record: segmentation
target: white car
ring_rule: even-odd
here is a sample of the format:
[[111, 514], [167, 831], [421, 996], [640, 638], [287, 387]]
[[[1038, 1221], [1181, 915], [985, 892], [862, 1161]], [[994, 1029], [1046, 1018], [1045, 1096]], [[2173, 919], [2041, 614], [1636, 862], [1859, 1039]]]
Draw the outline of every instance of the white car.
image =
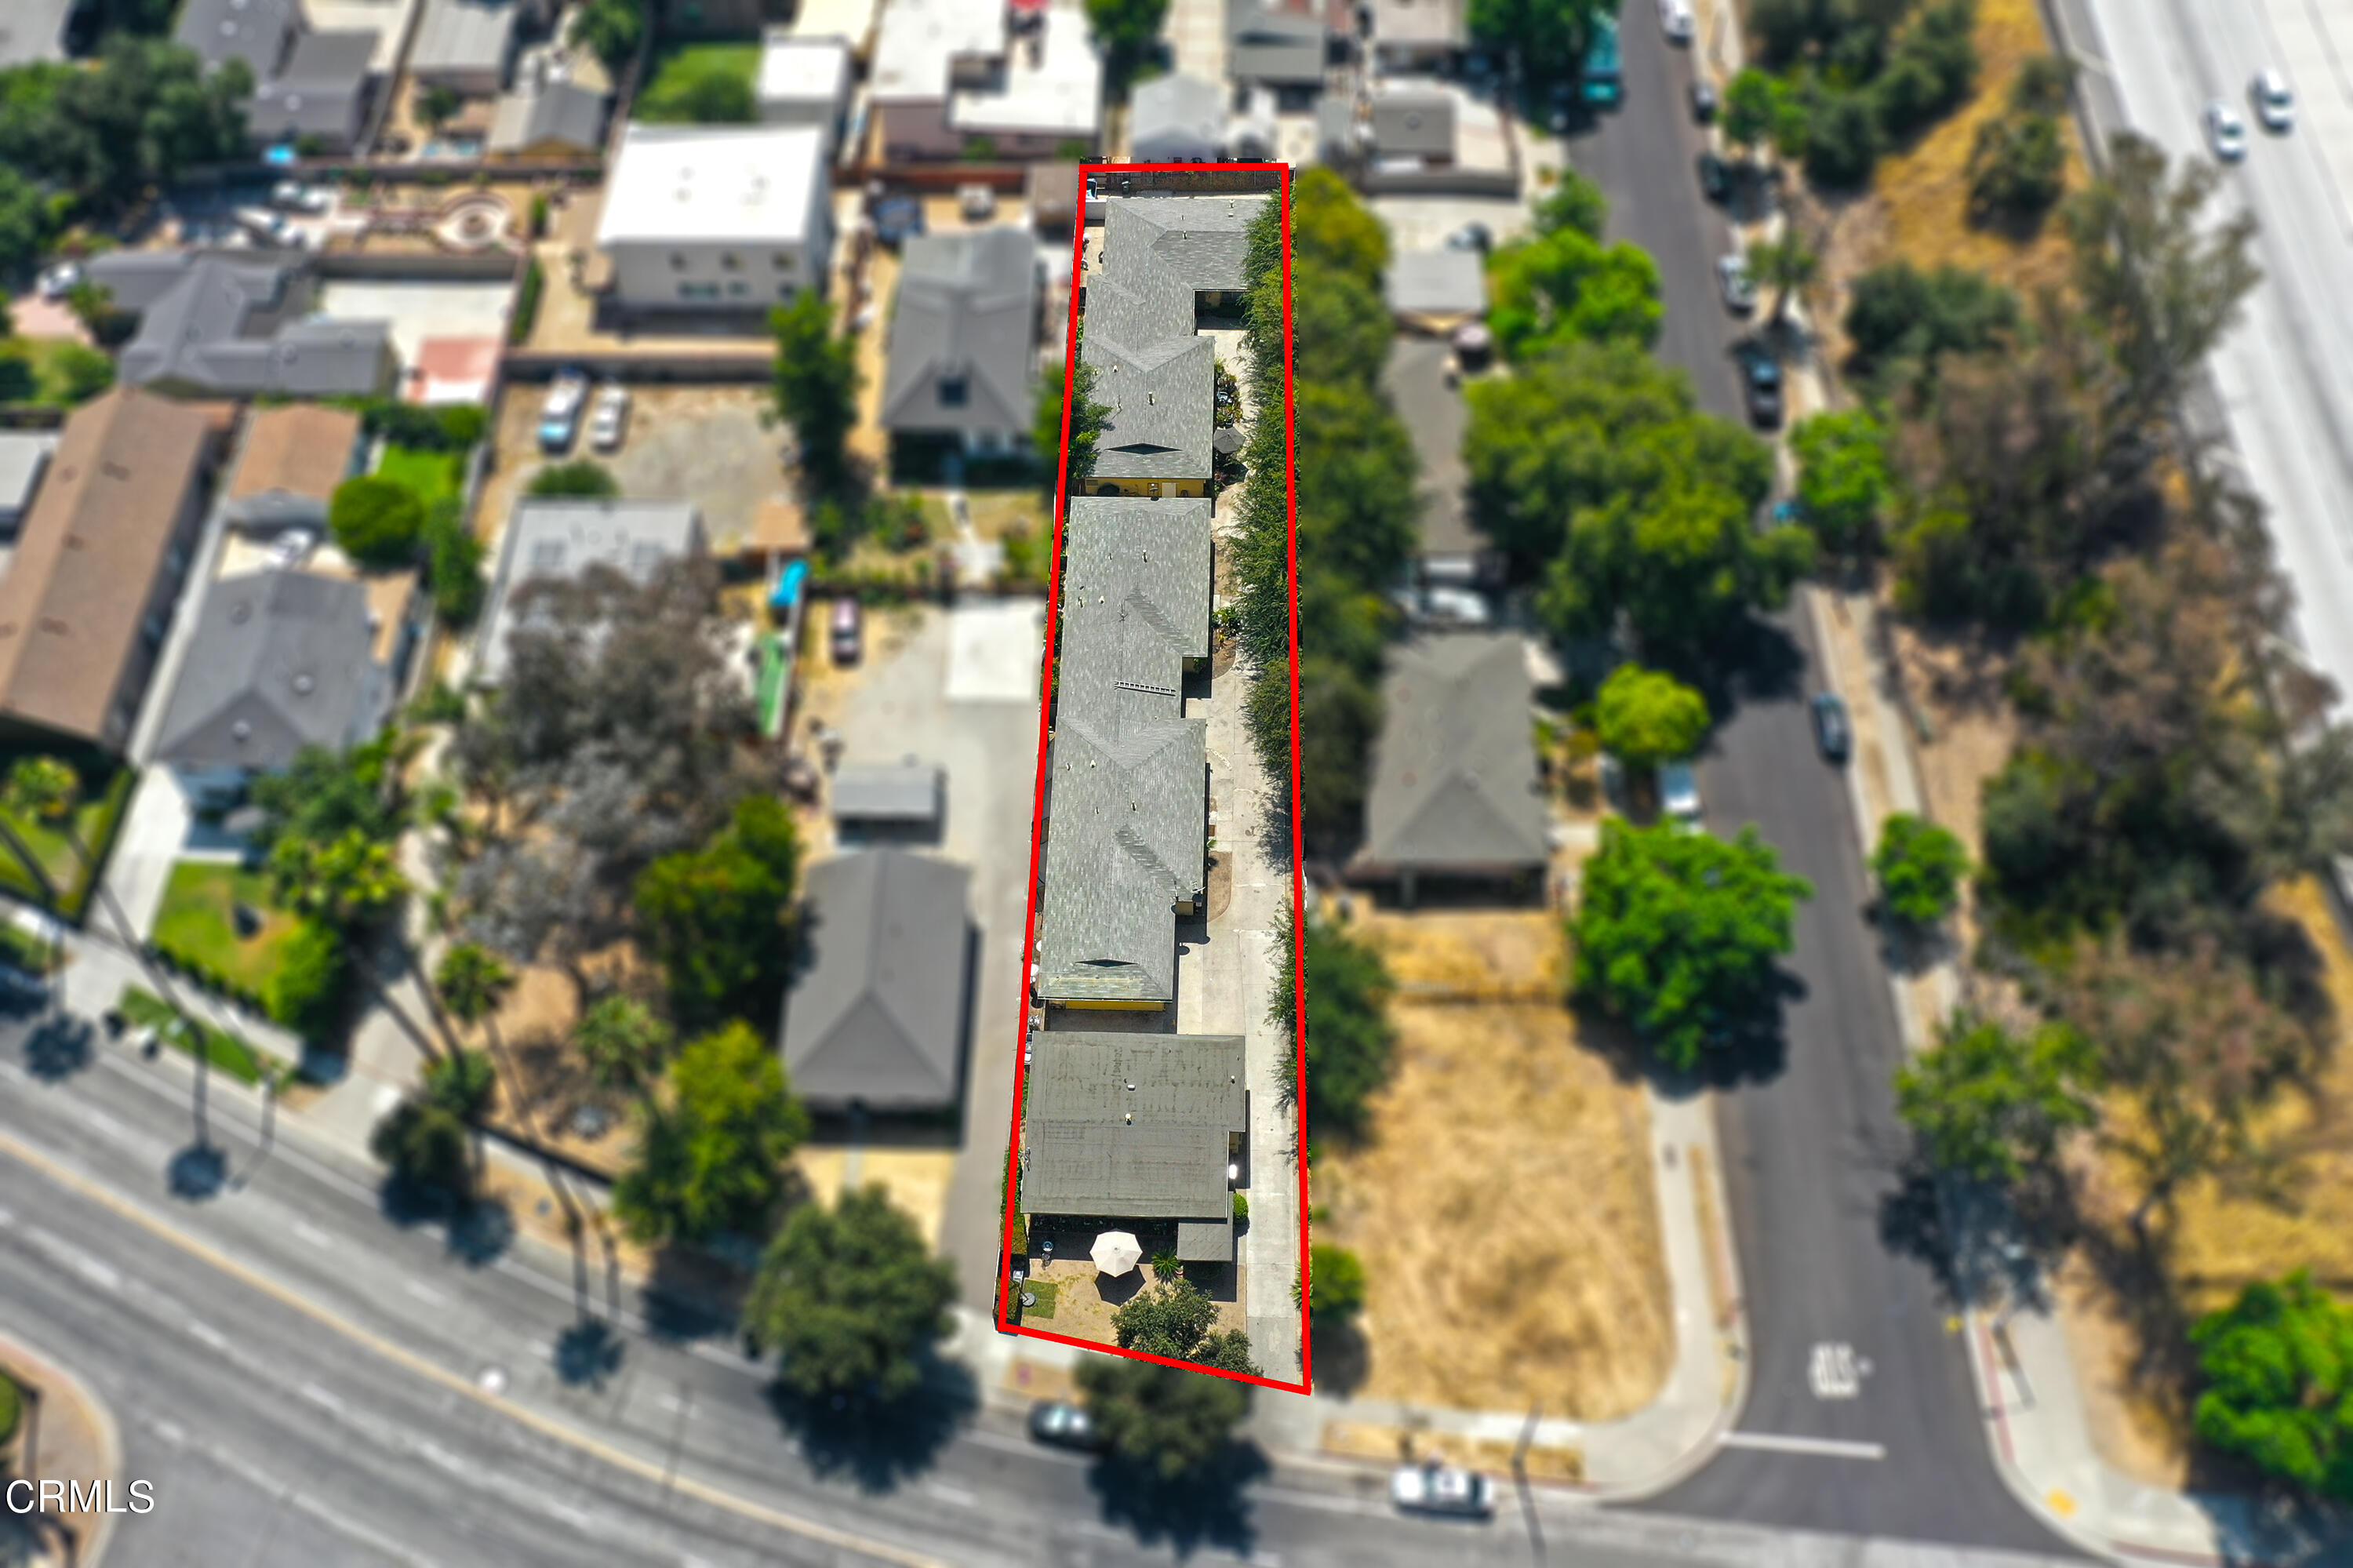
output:
[[51, 301], [64, 300], [82, 282], [84, 276], [83, 269], [79, 262], [67, 261], [55, 264], [40, 272], [38, 280], [38, 292], [42, 299]]
[[588, 393], [588, 378], [580, 371], [568, 369], [556, 373], [543, 403], [537, 438], [543, 450], [553, 454], [569, 449], [577, 430], [579, 417]]
[[959, 210], [967, 222], [980, 222], [993, 216], [997, 207], [997, 196], [994, 188], [985, 184], [972, 183], [958, 186]]
[[1697, 831], [1701, 825], [1702, 805], [1694, 768], [1687, 760], [1659, 764], [1656, 775], [1659, 805], [1662, 816], [1691, 831]]
[[1401, 1467], [1391, 1475], [1390, 1492], [1393, 1503], [1402, 1510], [1487, 1518], [1493, 1512], [1495, 1489], [1492, 1479], [1482, 1473], [1431, 1462], [1424, 1465]]
[[1735, 314], [1746, 315], [1755, 309], [1757, 296], [1756, 284], [1745, 256], [1735, 253], [1719, 258], [1716, 267], [1720, 292], [1726, 308]]
[[2258, 73], [2251, 81], [2249, 92], [2255, 113], [2266, 129], [2275, 133], [2286, 133], [2295, 124], [2295, 101], [2293, 93], [2281, 72], [2268, 69]]
[[1662, 32], [1671, 42], [1687, 43], [1694, 37], [1695, 30], [1694, 17], [1690, 0], [1659, 0], [1660, 19]]
[[616, 451], [622, 444], [631, 401], [628, 390], [618, 383], [607, 383], [597, 391], [590, 417], [589, 441], [594, 450], [605, 452]]
[[280, 209], [313, 216], [323, 216], [331, 211], [334, 204], [334, 193], [329, 188], [290, 180], [279, 182], [272, 187], [269, 205]]
[[2234, 110], [2219, 99], [2207, 104], [2203, 117], [2203, 126], [2210, 147], [2217, 159], [2226, 163], [2237, 162], [2244, 156], [2246, 150], [2246, 132], [2244, 124]]

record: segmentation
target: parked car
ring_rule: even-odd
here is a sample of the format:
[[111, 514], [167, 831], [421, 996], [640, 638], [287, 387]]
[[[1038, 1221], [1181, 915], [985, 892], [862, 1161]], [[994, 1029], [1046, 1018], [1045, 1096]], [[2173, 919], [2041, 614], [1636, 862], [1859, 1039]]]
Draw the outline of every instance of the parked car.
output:
[[2275, 133], [2284, 133], [2292, 130], [2295, 122], [2295, 98], [2282, 73], [2275, 69], [2267, 69], [2256, 74], [2250, 85], [2250, 98], [2257, 117], [2266, 129]]
[[568, 369], [556, 373], [543, 401], [538, 432], [538, 441], [543, 450], [553, 455], [569, 450], [576, 435], [582, 410], [588, 394], [589, 382], [582, 371]]
[[1660, 20], [1663, 35], [1669, 41], [1679, 44], [1687, 43], [1693, 38], [1695, 29], [1693, 9], [1689, 0], [1659, 0]]
[[1100, 1446], [1100, 1437], [1088, 1414], [1082, 1406], [1067, 1401], [1041, 1401], [1033, 1405], [1029, 1417], [1029, 1428], [1033, 1438], [1040, 1443], [1091, 1451]]
[[282, 210], [322, 217], [331, 211], [334, 204], [334, 193], [328, 187], [306, 185], [299, 181], [289, 180], [277, 183], [270, 192], [270, 205]]
[[993, 216], [997, 208], [997, 194], [992, 186], [982, 183], [967, 183], [958, 186], [957, 192], [960, 214], [969, 222], [980, 222]]
[[628, 388], [617, 383], [608, 382], [598, 389], [590, 416], [589, 439], [591, 447], [601, 453], [617, 450], [623, 442], [631, 400]]
[[1735, 314], [1746, 315], [1754, 311], [1757, 302], [1757, 287], [1745, 255], [1732, 253], [1721, 257], [1715, 266], [1720, 293], [1725, 307]]
[[832, 660], [837, 666], [858, 662], [862, 652], [862, 608], [856, 597], [845, 595], [834, 599], [829, 620], [829, 642]]
[[1810, 705], [1815, 735], [1820, 750], [1827, 760], [1841, 763], [1848, 759], [1852, 747], [1852, 732], [1847, 707], [1841, 697], [1834, 693], [1823, 692], [1815, 695]]
[[1390, 1493], [1393, 1503], [1401, 1510], [1486, 1518], [1493, 1513], [1495, 1490], [1492, 1478], [1482, 1473], [1434, 1462], [1398, 1467], [1392, 1475]]
[[303, 248], [307, 239], [305, 232], [294, 224], [287, 213], [274, 209], [254, 208], [239, 208], [236, 215], [238, 226], [257, 244], [291, 249]]
[[1719, 106], [1718, 95], [1713, 85], [1706, 80], [1695, 79], [1690, 85], [1689, 97], [1693, 115], [1695, 122], [1704, 124], [1714, 122]]
[[1461, 251], [1473, 251], [1484, 254], [1492, 249], [1493, 241], [1492, 231], [1483, 223], [1473, 221], [1465, 224], [1450, 234], [1445, 240], [1446, 249]]
[[1704, 195], [1709, 202], [1721, 205], [1729, 201], [1732, 190], [1732, 175], [1730, 166], [1723, 157], [1711, 150], [1699, 154], [1696, 163], [1698, 176]]
[[48, 982], [40, 977], [7, 964], [0, 963], [0, 1006], [26, 1010], [47, 1007], [52, 992]]
[[1783, 378], [1780, 367], [1770, 353], [1760, 345], [1749, 344], [1740, 354], [1744, 399], [1749, 418], [1758, 428], [1776, 429], [1783, 418]]
[[84, 280], [84, 270], [79, 262], [66, 261], [52, 265], [40, 272], [38, 279], [38, 291], [41, 298], [49, 301], [58, 301], [67, 298]]
[[1655, 775], [1660, 810], [1662, 816], [1686, 828], [1695, 830], [1701, 825], [1702, 805], [1694, 768], [1689, 761], [1672, 761], [1659, 765]]
[[2207, 141], [2215, 157], [2223, 163], [2233, 163], [2243, 158], [2246, 149], [2246, 132], [2244, 124], [2234, 110], [2221, 100], [2211, 101], [2204, 111], [2203, 122]]

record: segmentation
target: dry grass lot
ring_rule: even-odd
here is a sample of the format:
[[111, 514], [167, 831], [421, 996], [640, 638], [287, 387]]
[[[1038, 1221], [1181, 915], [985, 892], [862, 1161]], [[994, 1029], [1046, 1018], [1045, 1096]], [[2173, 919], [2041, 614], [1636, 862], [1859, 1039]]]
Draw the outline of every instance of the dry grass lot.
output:
[[1662, 1384], [1672, 1348], [1641, 1094], [1578, 1043], [1578, 1021], [1558, 1001], [1453, 1002], [1430, 1000], [1437, 992], [1558, 991], [1562, 941], [1551, 913], [1516, 911], [1378, 913], [1359, 917], [1400, 983], [1397, 1070], [1375, 1107], [1376, 1134], [1363, 1150], [1325, 1150], [1316, 1173], [1315, 1236], [1357, 1251], [1368, 1274], [1364, 1397], [1458, 1407], [1521, 1409], [1540, 1399], [1548, 1415], [1606, 1421], [1641, 1407]]

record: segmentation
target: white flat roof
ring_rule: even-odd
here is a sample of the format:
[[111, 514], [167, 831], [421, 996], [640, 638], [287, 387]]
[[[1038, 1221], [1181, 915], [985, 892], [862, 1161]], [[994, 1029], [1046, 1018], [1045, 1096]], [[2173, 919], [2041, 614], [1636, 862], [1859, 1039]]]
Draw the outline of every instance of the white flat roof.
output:
[[817, 127], [793, 125], [739, 128], [655, 126], [632, 122], [628, 127], [607, 185], [596, 243], [724, 241], [803, 243], [817, 182], [825, 175], [823, 134]]
[[877, 0], [804, 0], [788, 29], [794, 36], [805, 38], [836, 37], [846, 42], [861, 56], [872, 42], [876, 21]]
[[820, 102], [838, 105], [843, 98], [849, 71], [849, 44], [837, 37], [799, 37], [780, 27], [771, 27], [765, 37], [756, 91], [759, 102]]
[[954, 128], [967, 132], [1060, 132], [1075, 138], [1092, 139], [1101, 122], [1103, 81], [1102, 60], [1092, 47], [1085, 14], [1076, 4], [1053, 4], [1044, 12], [1042, 46], [1033, 65], [1027, 47], [1014, 48], [1008, 55], [1002, 90], [955, 92], [948, 115]]
[[871, 77], [871, 97], [877, 101], [939, 101], [948, 97], [953, 61], [961, 57], [1001, 58], [1007, 51], [1007, 24], [1004, 7], [962, 0], [884, 0]]

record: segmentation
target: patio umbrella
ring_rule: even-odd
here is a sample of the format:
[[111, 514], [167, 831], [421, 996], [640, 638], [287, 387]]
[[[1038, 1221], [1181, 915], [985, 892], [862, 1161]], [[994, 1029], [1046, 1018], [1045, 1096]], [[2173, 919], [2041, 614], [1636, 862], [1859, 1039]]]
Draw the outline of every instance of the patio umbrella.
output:
[[1091, 1248], [1091, 1257], [1101, 1273], [1113, 1277], [1124, 1275], [1134, 1269], [1143, 1255], [1140, 1245], [1132, 1234], [1122, 1230], [1100, 1234]]

